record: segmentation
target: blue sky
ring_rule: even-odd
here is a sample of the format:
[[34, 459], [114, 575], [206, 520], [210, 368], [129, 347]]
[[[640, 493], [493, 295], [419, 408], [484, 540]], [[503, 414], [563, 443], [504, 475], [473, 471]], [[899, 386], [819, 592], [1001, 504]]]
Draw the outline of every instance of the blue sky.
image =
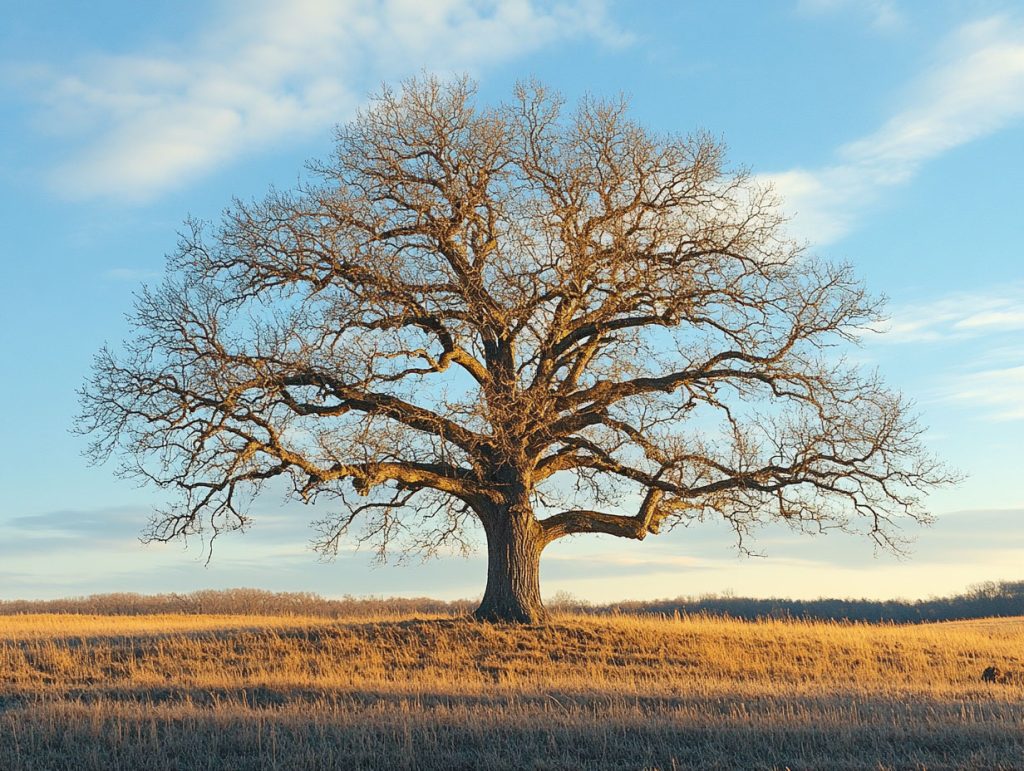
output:
[[346, 121], [378, 86], [422, 71], [471, 73], [487, 101], [504, 98], [515, 80], [534, 75], [567, 95], [627, 93], [635, 116], [657, 131], [707, 130], [727, 141], [732, 161], [776, 186], [792, 215], [791, 231], [823, 255], [852, 262], [871, 290], [889, 296], [890, 321], [857, 354], [917, 402], [931, 448], [969, 477], [930, 499], [938, 523], [918, 531], [910, 560], [875, 553], [866, 541], [835, 535], [810, 539], [768, 529], [758, 544], [765, 558], [738, 558], [727, 530], [713, 524], [678, 530], [640, 544], [593, 536], [548, 548], [541, 567], [544, 593], [563, 590], [594, 600], [664, 597], [727, 590], [747, 595], [918, 597], [954, 592], [977, 581], [1024, 578], [1024, 216], [1024, 8], [1012, 0], [821, 0], [626, 2], [591, 0], [272, 2], [96, 2], [5, 3], [0, 39], [0, 132], [3, 279], [0, 283], [0, 404], [4, 405], [0, 466], [0, 597], [51, 597], [110, 591], [173, 591], [246, 585], [279, 590], [472, 597], [483, 591], [484, 565], [480, 556], [373, 569], [369, 554], [346, 554], [325, 565], [306, 546], [316, 512], [271, 495], [258, 502], [251, 532], [222, 539], [208, 568], [201, 544], [143, 546], [135, 539], [160, 494], [114, 478], [112, 468], [85, 465], [82, 440], [69, 434], [78, 388], [99, 345], [124, 338], [132, 291], [158, 276], [184, 217], [216, 218], [232, 197], [257, 198], [272, 184], [287, 188], [299, 178], [305, 161], [328, 154], [332, 124]]

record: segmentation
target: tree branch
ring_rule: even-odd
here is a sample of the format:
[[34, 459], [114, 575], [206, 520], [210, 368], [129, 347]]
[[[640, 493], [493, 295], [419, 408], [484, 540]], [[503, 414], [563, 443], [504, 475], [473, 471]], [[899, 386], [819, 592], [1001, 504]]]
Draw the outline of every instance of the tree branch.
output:
[[670, 513], [671, 509], [666, 507], [659, 507], [664, 494], [662, 490], [650, 489], [646, 494], [637, 514], [631, 517], [610, 514], [593, 510], [568, 510], [539, 521], [544, 533], [544, 542], [548, 543], [564, 536], [582, 533], [602, 533], [630, 539], [643, 540], [648, 533], [657, 534], [665, 517]]

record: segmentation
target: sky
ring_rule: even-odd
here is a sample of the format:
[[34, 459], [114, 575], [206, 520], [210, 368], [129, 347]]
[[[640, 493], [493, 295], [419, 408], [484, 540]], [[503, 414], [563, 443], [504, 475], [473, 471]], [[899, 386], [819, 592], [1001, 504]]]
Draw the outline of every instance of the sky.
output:
[[693, 0], [636, 2], [608, 0], [364, 0], [71, 2], [2, 0], [0, 35], [0, 217], [0, 410], [0, 599], [61, 597], [113, 591], [174, 592], [242, 586], [325, 594], [480, 597], [486, 575], [483, 554], [378, 567], [364, 550], [323, 563], [308, 546], [317, 512], [273, 494], [256, 501], [252, 530], [223, 537], [208, 565], [202, 543], [142, 545], [137, 538], [162, 493], [115, 477], [113, 465], [90, 467], [82, 455], [85, 440], [70, 433], [79, 388], [99, 347], [125, 338], [132, 295], [143, 282], [158, 280], [186, 216], [215, 220], [233, 198], [250, 199], [301, 180], [305, 162], [329, 154], [333, 125], [347, 121], [380, 86], [419, 73], [466, 73], [478, 80], [482, 101], [501, 101], [520, 78], [537, 77], [572, 100], [584, 94], [629, 96], [633, 115], [654, 131], [685, 133], [700, 129], [726, 141], [731, 162], [774, 186], [785, 202], [791, 233], [826, 258], [850, 262], [871, 291], [889, 297], [887, 323], [864, 341], [856, 356], [915, 402], [931, 450], [965, 474], [965, 481], [928, 498], [935, 525], [905, 531], [915, 542], [907, 559], [875, 552], [867, 540], [835, 534], [810, 538], [768, 528], [754, 546], [765, 556], [740, 557], [727, 528], [709, 522], [638, 542], [591, 535], [557, 543], [544, 551], [542, 593], [566, 592], [596, 602], [727, 592], [750, 596], [918, 598], [955, 593], [984, 580], [1024, 580], [1024, 74], [1024, 7], [1015, 0]]

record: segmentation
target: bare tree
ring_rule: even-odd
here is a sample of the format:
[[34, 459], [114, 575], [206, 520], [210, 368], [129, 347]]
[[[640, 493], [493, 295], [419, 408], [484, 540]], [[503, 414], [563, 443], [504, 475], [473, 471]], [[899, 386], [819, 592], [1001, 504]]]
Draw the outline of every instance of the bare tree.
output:
[[786, 238], [772, 192], [725, 166], [722, 146], [707, 136], [656, 136], [628, 119], [624, 102], [585, 99], [571, 112], [540, 84], [522, 84], [504, 106], [479, 106], [472, 82], [421, 79], [382, 94], [353, 121], [337, 130], [335, 155], [294, 192], [273, 191], [259, 203], [235, 202], [218, 227], [191, 221], [161, 285], [137, 296], [134, 335], [118, 354], [102, 349], [85, 389], [78, 430], [92, 434], [91, 455], [99, 461], [119, 449], [127, 472], [182, 493], [178, 505], [155, 516], [147, 535], [155, 541], [246, 526], [245, 501], [271, 478], [284, 477], [301, 500], [334, 499], [332, 516], [317, 522], [317, 547], [330, 554], [358, 520], [355, 537], [408, 553], [466, 547], [467, 526], [479, 521], [486, 536], [489, 574], [478, 618], [532, 622], [543, 618], [538, 564], [544, 546], [564, 536], [595, 532], [637, 540], [679, 523], [720, 516], [732, 526], [741, 545], [756, 526], [780, 519], [801, 530], [842, 529], [863, 531], [884, 547], [899, 548], [897, 518], [926, 521], [919, 494], [951, 476], [921, 449], [918, 430], [901, 397], [842, 360], [837, 350], [878, 318], [879, 307], [846, 268], [817, 260]]

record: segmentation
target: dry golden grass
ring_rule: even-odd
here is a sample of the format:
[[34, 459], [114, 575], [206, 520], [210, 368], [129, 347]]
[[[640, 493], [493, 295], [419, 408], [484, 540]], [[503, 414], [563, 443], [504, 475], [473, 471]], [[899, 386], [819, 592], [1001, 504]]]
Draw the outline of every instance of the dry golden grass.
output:
[[0, 618], [0, 769], [611, 768], [1024, 768], [1024, 687], [980, 683], [981, 670], [990, 663], [1024, 671], [1024, 621], [1019, 619], [903, 627], [772, 621], [754, 623], [704, 618], [560, 617], [545, 627], [489, 626], [451, 617], [336, 620], [291, 617], [30, 615]]

